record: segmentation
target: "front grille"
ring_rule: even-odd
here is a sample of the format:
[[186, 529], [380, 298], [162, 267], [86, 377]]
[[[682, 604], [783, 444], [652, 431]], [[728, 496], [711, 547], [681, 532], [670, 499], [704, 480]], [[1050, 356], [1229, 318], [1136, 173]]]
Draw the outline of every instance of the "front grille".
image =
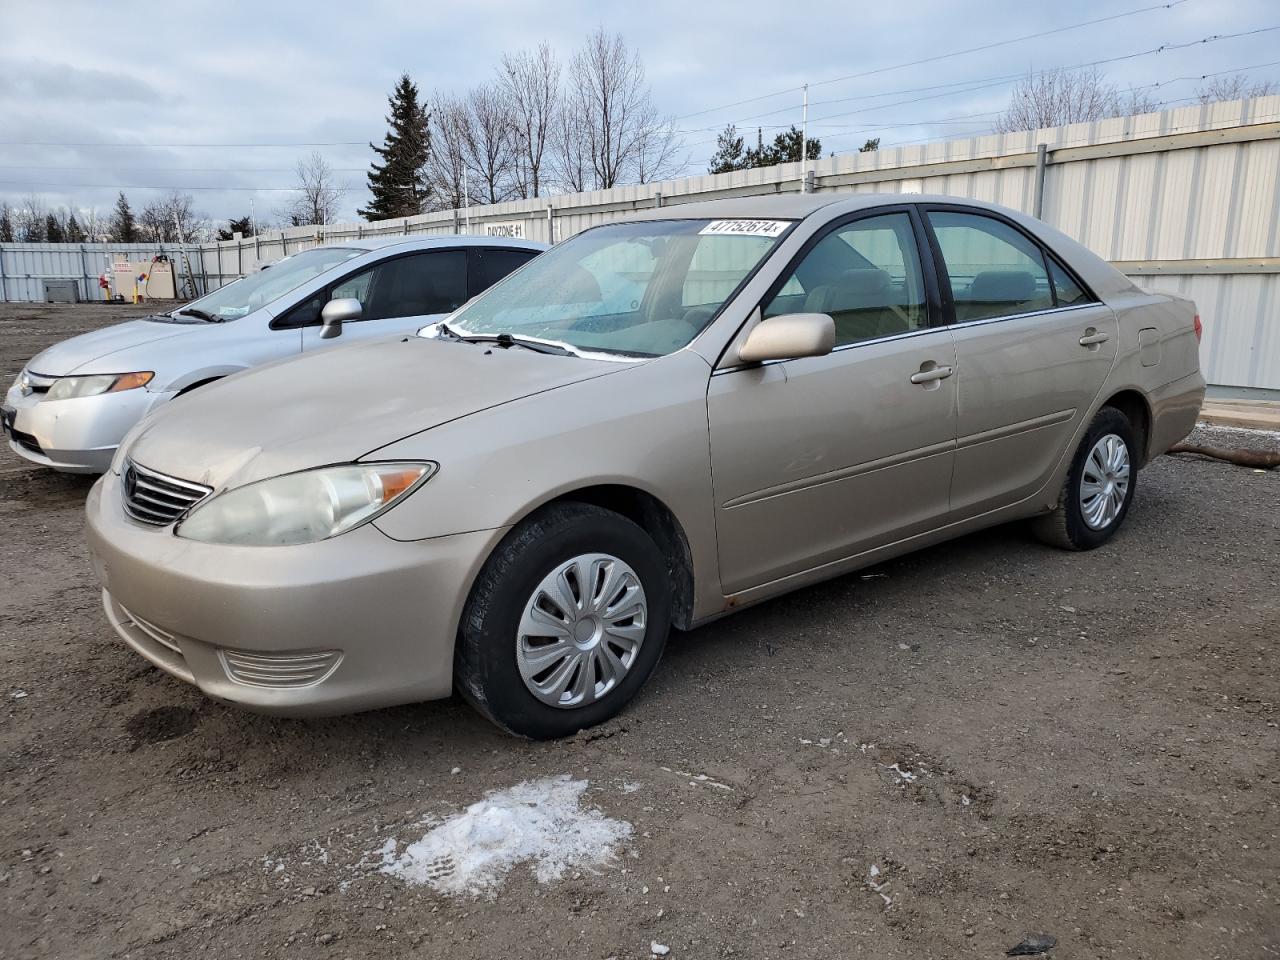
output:
[[281, 688], [294, 688], [312, 685], [326, 678], [337, 666], [342, 656], [341, 651], [321, 651], [309, 653], [273, 654], [253, 653], [222, 648], [219, 652], [228, 676], [233, 680], [246, 685]]
[[126, 512], [135, 519], [148, 524], [163, 525], [173, 523], [212, 492], [212, 488], [154, 472], [128, 460], [122, 478], [124, 504]]

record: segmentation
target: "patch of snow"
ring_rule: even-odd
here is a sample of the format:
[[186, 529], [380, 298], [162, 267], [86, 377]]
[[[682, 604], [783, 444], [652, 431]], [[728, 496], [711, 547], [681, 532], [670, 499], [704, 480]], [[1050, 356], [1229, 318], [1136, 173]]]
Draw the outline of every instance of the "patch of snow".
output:
[[538, 882], [546, 883], [560, 879], [569, 868], [590, 869], [607, 864], [614, 857], [616, 845], [633, 832], [630, 823], [606, 817], [601, 811], [581, 808], [581, 797], [589, 784], [563, 776], [520, 783], [506, 790], [491, 792], [482, 800], [447, 818], [396, 856], [396, 843], [390, 839], [384, 847], [382, 872], [453, 895], [475, 895], [495, 890], [518, 863], [530, 862]]
[[659, 957], [665, 956], [670, 953], [670, 947], [666, 945], [661, 944], [656, 941], [651, 941], [651, 945], [650, 948], [652, 956]]
[[909, 770], [902, 769], [897, 762], [888, 766], [888, 769], [895, 772], [900, 782], [904, 782], [909, 783], [913, 782], [918, 778], [917, 774]]

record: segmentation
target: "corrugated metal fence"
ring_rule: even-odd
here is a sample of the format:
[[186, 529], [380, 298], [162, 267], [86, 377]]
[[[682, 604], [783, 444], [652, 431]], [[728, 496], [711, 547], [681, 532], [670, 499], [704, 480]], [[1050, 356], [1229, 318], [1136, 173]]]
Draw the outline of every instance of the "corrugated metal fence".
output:
[[[1020, 133], [986, 136], [835, 156], [809, 164], [815, 191], [934, 193], [981, 199], [1033, 213], [1107, 258], [1141, 285], [1191, 296], [1198, 302], [1206, 326], [1202, 355], [1208, 380], [1218, 385], [1280, 391], [1280, 95]], [[294, 228], [190, 249], [191, 271], [199, 288], [212, 289], [281, 256], [325, 242], [400, 234], [440, 235], [517, 228], [530, 239], [556, 242], [584, 229], [640, 209], [707, 199], [800, 190], [806, 175], [800, 164], [786, 165], [452, 211], [377, 223]], [[38, 280], [65, 266], [67, 276], [94, 280], [118, 245], [4, 245], [0, 255], [7, 299], [42, 299]], [[46, 257], [77, 257], [94, 268], [82, 272], [73, 259], [58, 265]]]

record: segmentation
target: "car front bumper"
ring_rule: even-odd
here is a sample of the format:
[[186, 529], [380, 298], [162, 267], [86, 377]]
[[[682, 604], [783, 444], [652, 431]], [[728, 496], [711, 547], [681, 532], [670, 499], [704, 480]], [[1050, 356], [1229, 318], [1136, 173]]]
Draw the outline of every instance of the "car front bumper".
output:
[[50, 401], [44, 393], [25, 394], [16, 385], [7, 392], [2, 410], [5, 438], [12, 450], [29, 461], [65, 472], [80, 473], [104, 473], [108, 468], [117, 446], [125, 434], [157, 404], [171, 396], [141, 388], [96, 396]]
[[286, 547], [245, 547], [199, 543], [174, 536], [172, 527], [152, 527], [133, 520], [123, 510], [119, 476], [108, 472], [92, 488], [87, 504], [89, 544], [108, 619], [127, 644], [158, 667], [215, 697], [262, 712], [291, 716], [315, 716], [344, 713], [447, 696], [451, 692], [454, 639], [471, 581], [505, 529], [482, 531], [411, 542], [394, 541], [369, 524], [324, 542]]

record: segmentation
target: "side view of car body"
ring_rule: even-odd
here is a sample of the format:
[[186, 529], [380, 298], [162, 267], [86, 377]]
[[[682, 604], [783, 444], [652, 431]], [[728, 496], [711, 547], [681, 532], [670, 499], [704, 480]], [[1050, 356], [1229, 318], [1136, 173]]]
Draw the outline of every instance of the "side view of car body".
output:
[[[3, 405], [3, 428], [12, 450], [30, 461], [66, 472], [103, 473], [124, 433], [149, 412], [188, 392], [253, 366], [335, 344], [412, 331], [457, 308], [546, 247], [532, 242], [451, 236], [435, 238], [397, 237], [346, 242], [297, 253], [167, 314], [144, 317], [74, 337], [45, 350], [30, 361], [9, 390]], [[323, 325], [321, 311], [330, 300], [354, 300], [338, 318], [346, 323]]]
[[[1189, 300], [1143, 291], [1080, 244], [1028, 216], [987, 204], [944, 197], [828, 194], [735, 199], [663, 208], [587, 230], [560, 244], [416, 338], [367, 344], [255, 370], [151, 417], [128, 436], [87, 502], [89, 541], [110, 622], [143, 657], [217, 697], [278, 714], [324, 714], [441, 697], [456, 689], [502, 727], [530, 737], [557, 737], [609, 718], [633, 697], [656, 666], [671, 624], [688, 629], [779, 594], [994, 524], [1030, 518], [1043, 540], [1073, 550], [1100, 546], [1120, 528], [1135, 493], [1138, 468], [1191, 431], [1205, 390], [1198, 362], [1199, 320]], [[376, 380], [377, 400], [353, 405], [349, 399]], [[262, 396], [281, 398], [277, 417], [261, 417]]]

